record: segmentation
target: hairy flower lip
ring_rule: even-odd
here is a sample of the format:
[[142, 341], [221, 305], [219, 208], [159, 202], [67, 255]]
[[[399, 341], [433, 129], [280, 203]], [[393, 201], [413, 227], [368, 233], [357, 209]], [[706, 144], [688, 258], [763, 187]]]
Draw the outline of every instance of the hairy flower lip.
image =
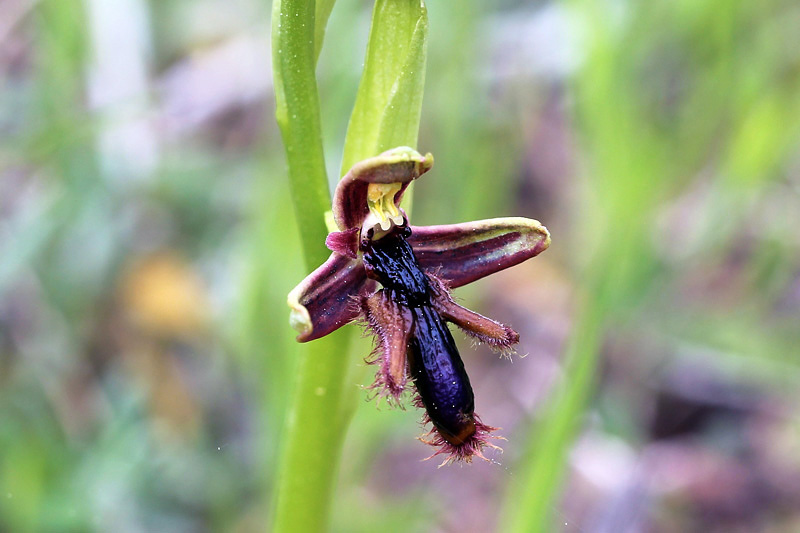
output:
[[398, 403], [412, 377], [416, 406], [426, 409], [425, 419], [434, 425], [428, 439], [420, 439], [439, 449], [434, 455], [447, 454], [444, 464], [453, 461], [469, 462], [475, 457], [486, 459], [481, 453], [486, 447], [497, 448], [488, 439], [501, 438], [491, 434], [497, 429], [482, 423], [475, 412], [473, 391], [448, 325], [455, 324], [474, 339], [508, 355], [519, 339], [518, 333], [511, 328], [459, 305], [450, 294], [450, 290], [530, 259], [550, 247], [550, 233], [538, 221], [520, 217], [498, 218], [458, 224], [431, 226], [411, 226], [399, 203], [408, 184], [429, 170], [434, 162], [430, 154], [423, 156], [409, 147], [399, 147], [354, 165], [335, 189], [332, 215], [338, 229], [327, 236], [325, 243], [333, 254], [289, 293], [290, 323], [298, 332], [299, 343], [317, 339], [360, 317], [364, 326], [376, 339], [375, 352], [366, 362], [380, 365], [372, 390], [392, 403]]

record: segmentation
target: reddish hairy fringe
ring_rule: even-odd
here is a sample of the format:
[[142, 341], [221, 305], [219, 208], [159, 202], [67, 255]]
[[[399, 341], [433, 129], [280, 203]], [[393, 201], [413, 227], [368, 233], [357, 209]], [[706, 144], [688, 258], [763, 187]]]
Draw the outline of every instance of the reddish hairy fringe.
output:
[[[383, 333], [380, 324], [372, 320], [370, 314], [361, 312], [357, 321], [362, 328], [362, 338], [369, 337], [373, 339], [373, 347], [371, 351], [364, 359], [365, 363], [369, 365], [376, 365], [380, 367], [376, 373], [374, 382], [365, 388], [368, 392], [368, 400], [378, 399], [378, 401], [385, 400], [390, 407], [405, 410], [403, 399], [409, 389], [407, 382], [400, 385], [396, 383], [389, 377], [387, 367], [389, 362], [385, 360], [382, 344], [382, 337]], [[350, 304], [363, 310], [363, 302], [354, 297]]]
[[383, 360], [380, 346], [376, 346], [370, 354], [365, 358], [365, 362], [369, 365], [379, 365], [382, 367], [376, 372], [374, 381], [371, 385], [364, 387], [369, 392], [367, 398], [369, 400], [378, 399], [378, 401], [385, 400], [390, 407], [405, 410], [404, 398], [409, 391], [407, 386], [399, 387], [392, 381], [388, 378], [386, 373], [383, 369]]
[[[443, 454], [447, 455], [443, 462], [437, 468], [456, 462], [471, 463], [474, 456], [488, 462], [493, 462], [483, 455], [483, 449], [487, 447], [497, 450], [502, 454], [502, 448], [492, 443], [490, 439], [506, 440], [503, 436], [490, 434], [501, 429], [483, 424], [477, 414], [473, 414], [476, 431], [468, 440], [459, 445], [453, 445], [445, 440], [434, 425], [427, 433], [417, 438], [422, 442], [439, 450], [423, 460], [426, 461]], [[425, 413], [420, 423], [424, 426], [431, 422], [429, 416]], [[416, 404], [419, 399], [414, 399]]]

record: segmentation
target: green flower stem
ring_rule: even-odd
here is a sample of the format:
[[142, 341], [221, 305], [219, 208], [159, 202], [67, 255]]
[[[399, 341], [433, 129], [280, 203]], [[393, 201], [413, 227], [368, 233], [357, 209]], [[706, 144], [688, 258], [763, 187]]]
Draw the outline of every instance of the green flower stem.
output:
[[[284, 431], [276, 485], [273, 530], [277, 532], [323, 531], [327, 523], [340, 453], [348, 421], [343, 404], [346, 396], [355, 394], [356, 387], [347, 387], [349, 332], [343, 331], [309, 344], [301, 352], [293, 395]], [[319, 105], [315, 69], [323, 31], [317, 29], [317, 6], [313, 0], [276, 0], [273, 6], [273, 60], [276, 101], [276, 117], [285, 145], [293, 203], [306, 264], [309, 271], [323, 262], [329, 254], [323, 244], [327, 233], [324, 216], [330, 205], [322, 141]], [[332, 0], [324, 0], [319, 23], [323, 27], [333, 5]]]
[[273, 5], [272, 32], [273, 73], [276, 104], [276, 117], [283, 139], [287, 158], [291, 191], [306, 264], [311, 269], [322, 263], [329, 254], [323, 244], [327, 234], [323, 213], [330, 209], [330, 203], [322, 140], [319, 101], [315, 72], [317, 53], [315, 43], [315, 33], [316, 8], [314, 0], [275, 0]]
[[286, 425], [279, 475], [276, 483], [274, 532], [309, 532], [324, 531], [327, 525], [342, 447], [350, 417], [352, 400], [358, 390], [355, 386], [347, 387], [349, 369], [347, 353], [351, 336], [350, 329], [343, 329], [307, 344], [298, 367], [298, 381]]

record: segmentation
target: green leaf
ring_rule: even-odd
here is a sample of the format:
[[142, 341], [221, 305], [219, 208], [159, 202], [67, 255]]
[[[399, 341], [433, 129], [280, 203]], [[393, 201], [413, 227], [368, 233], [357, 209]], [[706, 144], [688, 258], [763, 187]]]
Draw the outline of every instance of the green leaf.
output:
[[426, 6], [419, 0], [378, 0], [375, 5], [364, 68], [346, 138], [341, 174], [345, 174], [355, 163], [397, 146], [408, 146], [415, 148], [417, 143], [425, 76], [428, 24]]
[[315, 47], [315, 62], [318, 61], [324, 39], [327, 23], [336, 0], [317, 0], [315, 8], [315, 37], [314, 41]]

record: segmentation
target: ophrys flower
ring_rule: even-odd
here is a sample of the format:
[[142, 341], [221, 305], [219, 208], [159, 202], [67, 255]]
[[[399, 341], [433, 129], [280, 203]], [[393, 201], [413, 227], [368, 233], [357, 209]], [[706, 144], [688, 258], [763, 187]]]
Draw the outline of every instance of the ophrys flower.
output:
[[450, 296], [450, 290], [521, 262], [545, 250], [550, 242], [549, 232], [537, 221], [524, 218], [502, 218], [452, 225], [420, 227], [410, 225], [399, 204], [409, 183], [429, 170], [434, 162], [430, 154], [423, 156], [411, 148], [399, 147], [356, 164], [341, 180], [334, 194], [333, 213], [338, 229], [325, 240], [333, 255], [290, 293], [287, 301], [292, 309], [290, 322], [300, 333], [298, 341], [305, 342], [325, 335], [360, 316], [377, 340], [374, 362], [381, 364], [373, 388], [396, 403], [409, 387], [408, 378], [412, 379], [416, 393], [415, 403], [426, 410], [426, 419], [434, 426], [426, 443], [439, 447], [434, 455], [447, 454], [445, 462], [480, 457], [494, 428], [483, 424], [474, 412], [474, 398], [469, 379], [446, 322], [453, 322], [474, 339], [504, 351], [519, 341], [519, 335], [512, 329], [458, 305]]

